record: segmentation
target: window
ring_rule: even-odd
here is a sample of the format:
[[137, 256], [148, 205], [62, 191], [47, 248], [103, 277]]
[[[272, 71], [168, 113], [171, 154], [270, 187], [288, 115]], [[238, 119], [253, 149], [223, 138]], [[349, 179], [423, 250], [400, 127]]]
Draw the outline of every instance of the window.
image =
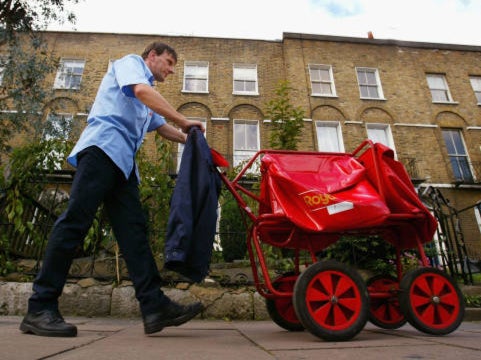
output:
[[[177, 163], [177, 167], [176, 172], [178, 173], [180, 168], [183, 152], [184, 148], [184, 144], [180, 143], [178, 143]], [[197, 120], [202, 122], [204, 127], [206, 130], [204, 133], [204, 137], [206, 137], [207, 131], [207, 127], [206, 119], [202, 118], [192, 117], [187, 117], [187, 119], [192, 120]], [[181, 131], [180, 128], [179, 131]]]
[[316, 96], [336, 96], [332, 68], [330, 65], [309, 65], [309, 72], [311, 84], [311, 95]]
[[432, 102], [453, 102], [445, 77], [445, 75], [439, 74], [427, 74], [427, 80], [428, 84], [432, 97]]
[[257, 65], [246, 65], [234, 64], [233, 73], [233, 94], [254, 95], [258, 95], [257, 72]]
[[462, 136], [461, 131], [457, 129], [443, 129], [442, 133], [446, 146], [451, 165], [453, 172], [456, 181], [469, 182], [473, 182], [473, 177], [469, 163], [469, 159], [466, 150]]
[[54, 89], [79, 89], [84, 68], [85, 64], [84, 60], [65, 60], [61, 60], [54, 84]]
[[341, 130], [339, 122], [333, 121], [316, 121], [316, 128], [317, 138], [318, 150], [324, 152], [344, 152], [344, 149]]
[[477, 100], [478, 105], [481, 105], [481, 76], [472, 76], [471, 78], [470, 76], [470, 81]]
[[234, 137], [233, 141], [234, 145], [234, 157], [233, 161], [235, 166], [239, 165], [243, 161], [251, 159], [260, 148], [259, 127], [259, 122], [256, 120], [234, 120], [234, 127], [233, 131]]
[[394, 143], [390, 127], [388, 124], [371, 123], [367, 123], [366, 125], [368, 137], [371, 140], [375, 143], [379, 143], [383, 144], [387, 146], [395, 151]]
[[184, 76], [183, 91], [190, 92], [199, 92], [204, 93], [208, 92], [208, 80], [209, 66], [208, 62], [201, 62], [199, 61], [195, 62], [185, 62], [184, 67]]
[[[72, 114], [58, 114], [50, 113], [47, 118], [45, 128], [43, 134], [43, 139], [48, 141], [49, 140], [68, 140], [69, 135], [73, 118]], [[58, 170], [62, 169], [62, 161], [65, 157], [66, 154], [62, 151], [52, 150], [49, 155], [54, 159], [54, 168]], [[47, 168], [47, 163], [48, 159], [44, 159], [44, 167]]]
[[366, 99], [383, 99], [383, 94], [380, 80], [377, 69], [367, 68], [356, 68], [357, 75], [360, 92], [360, 97]]

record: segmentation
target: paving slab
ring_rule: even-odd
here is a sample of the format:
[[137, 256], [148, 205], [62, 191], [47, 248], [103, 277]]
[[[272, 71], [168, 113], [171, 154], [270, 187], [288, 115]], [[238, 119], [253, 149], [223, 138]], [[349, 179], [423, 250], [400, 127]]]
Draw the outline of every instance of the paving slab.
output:
[[481, 359], [481, 322], [463, 322], [458, 330], [446, 336], [432, 336], [420, 332], [407, 324], [398, 330], [386, 330], [380, 329], [369, 323], [353, 340], [342, 342], [328, 342], [318, 338], [306, 331], [298, 332], [289, 332], [280, 328], [271, 321], [246, 321], [194, 320], [179, 327], [168, 328], [147, 337], [144, 333], [141, 319], [67, 317], [67, 321], [78, 325], [79, 335], [74, 338], [52, 338], [23, 334], [17, 329], [22, 318], [18, 316], [0, 316], [0, 360], [13, 360], [51, 359], [60, 360], [97, 360], [112, 359], [119, 360], [180, 359], [212, 360], [223, 359], [243, 360], [286, 359], [353, 359], [357, 360], [396, 359]]

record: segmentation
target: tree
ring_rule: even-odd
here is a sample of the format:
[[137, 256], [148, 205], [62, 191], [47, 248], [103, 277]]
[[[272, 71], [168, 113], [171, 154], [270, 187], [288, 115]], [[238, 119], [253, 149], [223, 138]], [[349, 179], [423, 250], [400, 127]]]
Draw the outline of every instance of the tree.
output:
[[0, 7], [0, 69], [0, 155], [10, 152], [9, 141], [13, 135], [22, 131], [27, 131], [35, 137], [42, 133], [41, 123], [45, 106], [51, 95], [44, 83], [45, 77], [57, 68], [58, 62], [54, 54], [49, 53], [46, 42], [42, 38], [41, 30], [46, 29], [47, 25], [52, 23], [75, 22], [75, 15], [65, 7], [69, 3], [77, 4], [79, 0], [0, 0]]
[[301, 107], [296, 107], [290, 103], [289, 93], [292, 89], [289, 85], [289, 81], [281, 81], [275, 93], [276, 93], [277, 97], [267, 103], [267, 113], [272, 122], [272, 127], [269, 144], [272, 149], [293, 150], [297, 150], [298, 140], [302, 132], [303, 124], [304, 112]]

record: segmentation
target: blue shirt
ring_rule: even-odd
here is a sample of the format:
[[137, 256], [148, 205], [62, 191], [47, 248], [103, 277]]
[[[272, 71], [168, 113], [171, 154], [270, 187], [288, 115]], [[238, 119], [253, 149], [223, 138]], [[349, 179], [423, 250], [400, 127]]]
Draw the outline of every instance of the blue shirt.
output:
[[135, 162], [135, 156], [147, 132], [152, 131], [165, 124], [165, 118], [154, 112], [135, 97], [132, 91], [131, 85], [142, 84], [153, 86], [153, 74], [139, 55], [128, 55], [114, 62], [102, 81], [87, 120], [87, 125], [69, 156], [67, 160], [72, 166], [77, 167], [77, 153], [90, 146], [97, 146], [103, 150], [121, 170], [127, 179], [134, 168], [138, 179], [140, 179]]

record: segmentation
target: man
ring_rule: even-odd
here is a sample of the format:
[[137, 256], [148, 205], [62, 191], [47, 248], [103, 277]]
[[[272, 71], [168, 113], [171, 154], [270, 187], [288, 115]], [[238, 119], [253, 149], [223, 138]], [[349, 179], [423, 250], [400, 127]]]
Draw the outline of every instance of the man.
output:
[[[33, 293], [28, 302], [28, 311], [19, 328], [22, 332], [45, 336], [76, 337], [77, 329], [74, 325], [65, 322], [58, 309], [58, 298], [62, 292], [75, 251], [82, 243], [92, 223], [98, 207], [103, 202], [135, 289], [144, 323], [145, 334], [157, 332], [168, 326], [178, 326], [198, 315], [203, 308], [200, 302], [185, 306], [173, 302], [160, 290], [161, 280], [147, 239], [146, 222], [142, 211], [138, 188], [139, 176], [134, 157], [141, 144], [147, 131], [155, 131], [167, 139], [184, 143], [186, 134], [193, 125], [204, 129], [201, 122], [188, 120], [171, 106], [160, 93], [153, 89], [154, 80], [162, 83], [173, 72], [177, 61], [177, 54], [173, 48], [160, 42], [154, 42], [147, 47], [141, 56], [131, 54], [115, 61], [102, 81], [87, 121], [87, 126], [68, 158], [68, 162], [77, 168], [72, 186], [68, 207], [55, 223], [47, 245], [42, 267], [33, 284]], [[165, 118], [172, 120], [183, 132], [165, 122]]]

